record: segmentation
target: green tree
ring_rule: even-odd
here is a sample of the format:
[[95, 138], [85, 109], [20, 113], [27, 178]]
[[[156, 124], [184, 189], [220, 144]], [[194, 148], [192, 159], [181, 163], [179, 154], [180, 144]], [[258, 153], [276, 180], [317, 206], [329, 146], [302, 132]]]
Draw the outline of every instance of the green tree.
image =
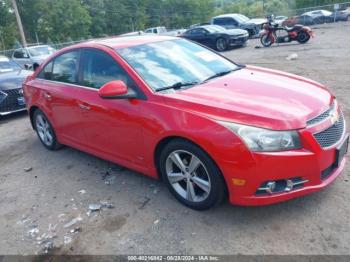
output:
[[14, 16], [11, 13], [11, 9], [12, 7], [10, 2], [8, 1], [0, 0], [0, 49], [4, 50], [12, 48], [12, 47], [15, 42], [17, 37], [18, 37], [16, 23]]

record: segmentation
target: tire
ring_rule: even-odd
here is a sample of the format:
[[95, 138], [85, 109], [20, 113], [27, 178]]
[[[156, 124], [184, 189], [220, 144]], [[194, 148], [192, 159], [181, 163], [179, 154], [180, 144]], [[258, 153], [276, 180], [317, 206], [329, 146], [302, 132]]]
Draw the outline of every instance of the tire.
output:
[[226, 195], [226, 185], [219, 169], [213, 160], [209, 157], [207, 153], [193, 143], [181, 139], [177, 139], [168, 143], [163, 149], [160, 155], [158, 166], [163, 180], [166, 184], [169, 190], [175, 197], [178, 201], [190, 208], [197, 210], [205, 210], [214, 207], [221, 203]]
[[310, 35], [309, 33], [304, 31], [301, 31], [298, 33], [297, 40], [300, 44], [304, 44], [308, 42], [310, 39]]
[[268, 47], [272, 45], [272, 41], [268, 34], [265, 34], [261, 36], [260, 40], [261, 44], [265, 47]]
[[54, 130], [51, 123], [50, 122], [44, 113], [39, 109], [38, 109], [34, 112], [33, 119], [33, 123], [37, 134], [39, 139], [41, 142], [47, 149], [52, 150], [56, 150], [60, 148], [61, 146], [57, 140], [57, 138]]
[[215, 42], [215, 47], [217, 51], [222, 52], [226, 50], [227, 50], [228, 45], [226, 40], [223, 38], [218, 38]]

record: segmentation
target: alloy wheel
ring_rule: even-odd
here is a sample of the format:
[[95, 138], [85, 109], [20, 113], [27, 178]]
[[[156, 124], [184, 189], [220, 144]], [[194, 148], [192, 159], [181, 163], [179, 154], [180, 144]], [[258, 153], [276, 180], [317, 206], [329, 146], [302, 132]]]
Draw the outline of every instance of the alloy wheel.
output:
[[225, 51], [226, 49], [226, 43], [225, 39], [221, 38], [219, 38], [216, 43], [217, 50], [220, 51]]
[[54, 139], [54, 137], [49, 123], [45, 117], [41, 114], [38, 114], [36, 118], [36, 128], [39, 136], [41, 140], [45, 145], [49, 147], [52, 146]]
[[200, 202], [205, 200], [209, 196], [211, 189], [211, 184], [210, 177], [207, 170], [205, 166], [198, 157], [191, 153], [183, 150], [177, 150], [170, 153], [166, 161], [166, 174], [169, 181], [174, 190], [183, 198], [191, 202]]

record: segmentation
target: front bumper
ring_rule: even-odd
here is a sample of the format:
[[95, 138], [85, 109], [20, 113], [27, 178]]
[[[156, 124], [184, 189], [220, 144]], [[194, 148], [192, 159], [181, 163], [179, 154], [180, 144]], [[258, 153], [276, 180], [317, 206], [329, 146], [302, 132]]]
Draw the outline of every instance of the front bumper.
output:
[[[309, 194], [320, 190], [332, 183], [341, 173], [345, 167], [346, 159], [346, 155], [339, 161], [337, 153], [342, 145], [346, 145], [347, 135], [344, 128], [343, 134], [338, 142], [330, 147], [322, 147], [317, 141], [314, 136], [320, 128], [330, 124], [328, 120], [321, 125], [317, 125], [310, 128], [299, 131], [303, 149], [281, 152], [251, 152], [250, 157], [243, 156], [235, 161], [224, 161], [220, 163], [220, 167], [224, 175], [229, 193], [229, 199], [232, 204], [253, 206], [273, 204]], [[290, 191], [266, 192], [263, 195], [258, 189], [270, 181], [283, 181], [292, 180], [296, 178], [306, 182], [300, 186], [294, 188]], [[341, 147], [346, 149], [346, 146]]]
[[[230, 201], [232, 204], [252, 206], [273, 204], [302, 196], [321, 190], [333, 182], [342, 172], [345, 166], [346, 158], [343, 159], [339, 167], [332, 170], [325, 179], [321, 179], [321, 175], [327, 168], [321, 170], [320, 165], [317, 160], [317, 156], [304, 152], [296, 153], [296, 155], [290, 156], [279, 156], [277, 162], [272, 156], [259, 156], [259, 161], [264, 161], [264, 164], [258, 165], [262, 168], [259, 168], [254, 175], [251, 173], [252, 180], [246, 179], [247, 183], [243, 186], [234, 186], [231, 182], [230, 191]], [[257, 195], [256, 192], [260, 185], [266, 181], [292, 178], [294, 177], [300, 177], [304, 180], [307, 180], [303, 187], [295, 189], [289, 192], [276, 193], [263, 195]], [[276, 163], [281, 162], [280, 166]], [[332, 166], [333, 163], [329, 165]]]
[[241, 46], [246, 44], [248, 40], [248, 35], [246, 36], [234, 38], [230, 38], [229, 43], [230, 46]]
[[7, 96], [0, 100], [0, 116], [4, 116], [9, 114], [26, 110], [26, 107], [24, 101], [22, 88], [18, 88], [16, 89], [12, 89], [4, 91], [0, 91]]

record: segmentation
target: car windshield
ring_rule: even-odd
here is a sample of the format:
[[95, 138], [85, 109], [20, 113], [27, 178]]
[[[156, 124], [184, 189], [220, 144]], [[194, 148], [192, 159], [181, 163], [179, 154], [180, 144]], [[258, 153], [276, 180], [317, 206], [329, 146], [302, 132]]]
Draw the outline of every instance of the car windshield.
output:
[[249, 20], [251, 20], [249, 18], [243, 15], [239, 14], [237, 15], [235, 15], [235, 19], [239, 21], [240, 23], [244, 23], [248, 21]]
[[322, 11], [324, 15], [328, 16], [332, 15], [332, 12], [325, 10]]
[[32, 47], [28, 48], [28, 50], [30, 54], [30, 55], [34, 57], [34, 56], [51, 55], [49, 54], [53, 53], [54, 49], [52, 47], [48, 46], [40, 46], [36, 47]]
[[8, 60], [9, 59], [4, 59], [0, 58], [0, 73], [9, 72], [14, 71], [21, 70], [21, 68], [16, 62]]
[[137, 72], [155, 92], [180, 83], [200, 83], [218, 74], [225, 72], [229, 72], [241, 68], [232, 62], [203, 47], [183, 39], [177, 39], [158, 42], [125, 48], [115, 50], [137, 71]]

